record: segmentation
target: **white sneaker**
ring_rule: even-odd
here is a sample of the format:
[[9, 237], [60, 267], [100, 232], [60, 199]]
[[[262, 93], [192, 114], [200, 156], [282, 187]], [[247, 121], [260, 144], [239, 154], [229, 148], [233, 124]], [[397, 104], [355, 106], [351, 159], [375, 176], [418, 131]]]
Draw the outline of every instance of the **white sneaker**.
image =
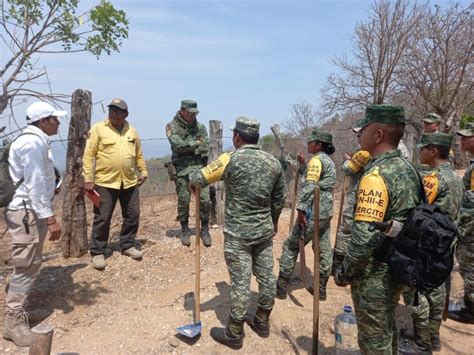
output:
[[122, 254], [130, 257], [133, 259], [138, 259], [142, 258], [143, 252], [139, 250], [134, 247], [130, 247], [132, 248], [127, 249], [122, 252]]

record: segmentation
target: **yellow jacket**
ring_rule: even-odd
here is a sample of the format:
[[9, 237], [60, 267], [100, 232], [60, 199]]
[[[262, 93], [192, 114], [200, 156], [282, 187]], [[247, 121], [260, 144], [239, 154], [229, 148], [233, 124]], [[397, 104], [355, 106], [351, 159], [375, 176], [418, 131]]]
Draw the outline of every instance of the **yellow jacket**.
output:
[[117, 131], [107, 119], [93, 125], [89, 132], [83, 159], [83, 174], [86, 182], [93, 182], [97, 185], [109, 188], [120, 189], [123, 183], [123, 188], [126, 189], [135, 186], [138, 181], [136, 170], [137, 168], [141, 176], [148, 176], [148, 174], [137, 131], [126, 122], [121, 133]]

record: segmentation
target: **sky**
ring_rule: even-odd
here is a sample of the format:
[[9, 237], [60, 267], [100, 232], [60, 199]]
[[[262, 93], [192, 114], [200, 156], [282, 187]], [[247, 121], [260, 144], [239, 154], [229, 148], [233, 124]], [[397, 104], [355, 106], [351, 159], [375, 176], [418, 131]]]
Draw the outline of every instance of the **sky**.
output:
[[[147, 159], [171, 154], [167, 140], [147, 140], [151, 138], [165, 138], [165, 127], [178, 111], [182, 99], [197, 100], [199, 111], [198, 120], [207, 126], [209, 120], [222, 120], [224, 125], [224, 136], [231, 136], [228, 130], [238, 116], [249, 116], [261, 121], [261, 135], [270, 133], [270, 125], [280, 123], [290, 116], [290, 105], [305, 100], [317, 105], [321, 90], [329, 74], [338, 70], [330, 61], [333, 56], [351, 52], [351, 35], [357, 23], [365, 19], [372, 2], [363, 0], [314, 0], [310, 1], [286, 0], [136, 0], [120, 1], [112, 0], [115, 7], [125, 10], [130, 22], [129, 36], [118, 53], [101, 56], [99, 60], [89, 53], [42, 55], [39, 63], [47, 67], [53, 91], [70, 93], [79, 88], [91, 91], [94, 102], [92, 124], [107, 117], [103, 109], [115, 97], [123, 98], [129, 105], [129, 122], [136, 128], [143, 141], [144, 154]], [[65, 153], [65, 145], [56, 142], [52, 149], [60, 161]], [[99, 1], [83, 0], [80, 6], [86, 9]], [[67, 138], [67, 120], [61, 126], [61, 138]], [[231, 141], [226, 139], [223, 146], [231, 146]], [[15, 116], [24, 117], [24, 111]]]

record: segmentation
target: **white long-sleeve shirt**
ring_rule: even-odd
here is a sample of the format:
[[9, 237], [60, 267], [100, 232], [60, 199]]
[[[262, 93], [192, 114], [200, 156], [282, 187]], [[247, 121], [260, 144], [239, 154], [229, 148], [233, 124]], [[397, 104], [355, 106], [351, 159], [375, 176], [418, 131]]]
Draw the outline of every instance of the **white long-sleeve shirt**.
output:
[[22, 133], [33, 133], [20, 136], [12, 143], [9, 154], [9, 168], [10, 174], [15, 184], [24, 176], [24, 182], [18, 187], [12, 200], [8, 206], [8, 210], [19, 210], [24, 208], [23, 201], [25, 201], [27, 208], [34, 210], [39, 218], [42, 219], [53, 216], [52, 201], [54, 197], [55, 187], [54, 161], [50, 146], [49, 136], [36, 126], [29, 125]]

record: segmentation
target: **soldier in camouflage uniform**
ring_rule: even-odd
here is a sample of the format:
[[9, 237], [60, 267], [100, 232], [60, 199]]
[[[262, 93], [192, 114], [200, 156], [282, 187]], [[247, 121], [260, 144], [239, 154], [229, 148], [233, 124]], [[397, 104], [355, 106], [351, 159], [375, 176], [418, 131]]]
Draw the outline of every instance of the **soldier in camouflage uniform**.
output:
[[[464, 295], [465, 307], [458, 311], [450, 312], [448, 317], [454, 320], [466, 323], [474, 324], [474, 160], [471, 160], [469, 165], [465, 172], [463, 179], [463, 183], [465, 190], [461, 204], [458, 228], [459, 232], [459, 236], [456, 253], [456, 257], [459, 264], [459, 270], [464, 281]], [[468, 152], [474, 157], [474, 123], [469, 123], [465, 129], [456, 132], [461, 138], [461, 149]]]
[[[298, 213], [297, 220], [290, 234], [284, 243], [280, 263], [280, 269], [277, 284], [277, 297], [284, 300], [287, 296], [287, 287], [289, 279], [293, 272], [299, 252], [299, 239], [303, 237], [305, 245], [311, 241], [314, 233], [314, 218], [312, 218], [313, 198], [315, 187], [317, 183], [321, 189], [320, 200], [320, 271], [320, 280], [319, 291], [321, 300], [326, 300], [326, 286], [330, 275], [332, 258], [330, 239], [330, 223], [333, 213], [333, 188], [336, 181], [335, 163], [327, 156], [334, 153], [335, 149], [332, 143], [333, 138], [330, 133], [316, 128], [308, 138], [308, 152], [314, 154], [307, 166], [300, 169], [301, 181], [298, 197], [297, 211]], [[300, 163], [305, 163], [301, 152], [298, 157]]]
[[[457, 221], [459, 211], [463, 194], [463, 186], [461, 180], [451, 166], [448, 160], [453, 137], [452, 134], [438, 133], [423, 134], [419, 146], [419, 159], [424, 168], [418, 170], [422, 176], [428, 203], [438, 205], [441, 209], [453, 222]], [[418, 293], [418, 306], [414, 306], [414, 294], [415, 290], [411, 289], [403, 292], [405, 303], [410, 306], [412, 313], [415, 344], [411, 343], [404, 349], [414, 352], [441, 351], [440, 335], [439, 331], [441, 324], [446, 295], [446, 289], [444, 284], [434, 289]]]
[[[337, 232], [336, 243], [334, 250], [333, 259], [332, 270], [331, 274], [334, 275], [335, 271], [342, 263], [350, 239], [353, 220], [354, 208], [356, 201], [356, 194], [359, 181], [363, 173], [363, 167], [367, 164], [370, 159], [370, 154], [364, 150], [359, 150], [351, 156], [349, 154], [345, 154], [345, 160], [343, 163], [342, 169], [346, 179], [348, 180], [347, 192], [345, 197], [344, 206], [342, 213], [342, 217], [341, 224]], [[342, 189], [346, 189], [345, 185]]]
[[403, 107], [383, 104], [367, 106], [365, 117], [356, 122], [356, 127], [361, 129], [358, 134], [359, 143], [362, 149], [368, 151], [372, 158], [365, 168], [359, 184], [351, 238], [341, 267], [336, 270], [335, 281], [338, 286], [351, 285], [352, 298], [357, 319], [358, 341], [362, 354], [396, 354], [398, 350], [395, 316], [395, 309], [400, 297], [402, 286], [391, 277], [386, 263], [375, 260], [372, 255], [379, 241], [378, 231], [372, 231], [370, 222], [397, 221], [401, 223], [405, 222], [411, 209], [421, 203], [420, 185], [416, 170], [403, 158], [397, 147], [403, 133], [406, 120]]
[[260, 337], [269, 337], [269, 317], [274, 304], [275, 290], [275, 277], [273, 273], [273, 236], [277, 233], [278, 220], [285, 201], [285, 184], [281, 165], [274, 157], [264, 151], [257, 145], [260, 125], [255, 119], [240, 117], [233, 128], [233, 144], [237, 148], [235, 152], [222, 154], [217, 160], [201, 170], [195, 170], [190, 175], [191, 183], [202, 187], [220, 180], [225, 180], [226, 192], [224, 234], [224, 254], [231, 281], [231, 305], [229, 321], [226, 328], [211, 328], [211, 335], [216, 341], [235, 349], [242, 348], [244, 335], [243, 328], [251, 298], [250, 280], [253, 271], [259, 285], [259, 294], [256, 314], [254, 318], [247, 321]]
[[[183, 100], [181, 103], [181, 108], [171, 122], [166, 125], [166, 134], [171, 145], [172, 155], [172, 163], [176, 170], [176, 178], [175, 182], [178, 199], [178, 219], [182, 227], [181, 240], [182, 244], [186, 246], [190, 246], [190, 233], [188, 224], [189, 214], [190, 195], [188, 173], [195, 168], [201, 168], [207, 164], [209, 148], [208, 134], [205, 126], [197, 121], [196, 116], [199, 112], [197, 108], [197, 102], [190, 100]], [[211, 246], [211, 238], [209, 232], [209, 218], [211, 206], [209, 188], [204, 188], [201, 193], [200, 207], [201, 221], [201, 237], [203, 244], [207, 247]]]

